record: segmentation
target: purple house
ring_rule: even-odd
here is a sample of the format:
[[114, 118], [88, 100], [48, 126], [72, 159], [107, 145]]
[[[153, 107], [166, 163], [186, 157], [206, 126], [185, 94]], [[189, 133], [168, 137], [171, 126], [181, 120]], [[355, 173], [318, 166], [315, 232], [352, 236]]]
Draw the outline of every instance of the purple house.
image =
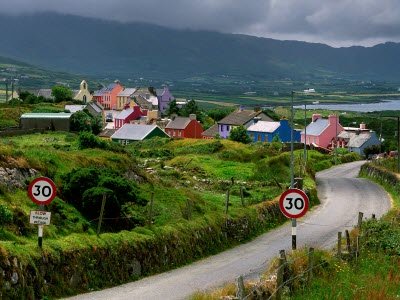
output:
[[157, 89], [156, 91], [158, 102], [158, 108], [161, 113], [164, 113], [167, 108], [168, 108], [168, 104], [173, 100], [175, 99], [169, 90], [168, 87], [164, 87], [164, 89]]
[[244, 110], [240, 108], [239, 110], [232, 113], [227, 116], [218, 122], [218, 133], [221, 138], [228, 138], [230, 132], [232, 128], [242, 125], [246, 128], [254, 124], [259, 120], [264, 121], [273, 121], [272, 119], [261, 111], [248, 110]]

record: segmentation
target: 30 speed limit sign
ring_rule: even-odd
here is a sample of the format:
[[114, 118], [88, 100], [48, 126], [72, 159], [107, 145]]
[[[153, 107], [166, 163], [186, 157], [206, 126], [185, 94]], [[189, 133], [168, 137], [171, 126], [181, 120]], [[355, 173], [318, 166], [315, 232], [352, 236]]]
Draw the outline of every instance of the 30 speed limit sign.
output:
[[56, 187], [53, 181], [50, 179], [46, 177], [40, 177], [35, 179], [29, 184], [28, 191], [28, 195], [33, 202], [39, 205], [48, 205], [55, 198], [56, 194]]
[[279, 201], [280, 209], [285, 216], [289, 218], [299, 218], [303, 216], [307, 211], [309, 207], [309, 200], [307, 195], [302, 190], [293, 188], [286, 191], [282, 194]]

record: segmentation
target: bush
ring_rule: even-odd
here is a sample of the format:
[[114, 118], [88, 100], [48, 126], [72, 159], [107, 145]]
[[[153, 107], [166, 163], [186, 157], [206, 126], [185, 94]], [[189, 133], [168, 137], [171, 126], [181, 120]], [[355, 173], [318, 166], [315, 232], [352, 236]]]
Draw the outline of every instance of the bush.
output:
[[122, 206], [127, 203], [131, 203], [135, 205], [144, 206], [148, 203], [140, 194], [139, 190], [135, 182], [133, 182], [108, 169], [86, 168], [83, 168], [72, 171], [62, 177], [63, 183], [62, 194], [65, 199], [79, 210], [86, 218], [93, 219], [99, 217], [100, 209], [103, 196], [106, 196], [106, 206], [105, 217], [110, 219], [103, 222], [114, 229], [120, 228], [129, 229], [128, 225], [132, 224], [122, 219]]
[[251, 142], [251, 140], [249, 136], [245, 127], [241, 125], [241, 126], [236, 127], [231, 130], [229, 135], [229, 139], [234, 141], [242, 143], [247, 144]]
[[4, 205], [0, 205], [0, 226], [2, 227], [7, 224], [11, 223], [13, 219], [13, 214], [10, 209], [6, 206]]
[[107, 150], [109, 148], [109, 144], [106, 142], [102, 140], [90, 132], [84, 131], [79, 133], [78, 142], [79, 149], [96, 148], [102, 149], [106, 149]]

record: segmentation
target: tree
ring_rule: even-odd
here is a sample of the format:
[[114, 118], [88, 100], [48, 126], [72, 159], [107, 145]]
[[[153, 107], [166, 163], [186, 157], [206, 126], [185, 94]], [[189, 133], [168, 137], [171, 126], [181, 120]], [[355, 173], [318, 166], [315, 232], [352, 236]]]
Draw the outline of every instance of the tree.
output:
[[190, 115], [191, 114], [195, 114], [198, 116], [200, 113], [200, 111], [195, 101], [196, 100], [190, 99], [186, 105], [185, 105], [181, 111], [182, 116], [186, 116], [186, 117]]
[[168, 107], [165, 113], [167, 114], [165, 115], [172, 116], [170, 115], [175, 114], [179, 115], [180, 111], [179, 107], [177, 105], [176, 100], [173, 100], [169, 102]]
[[52, 88], [52, 93], [51, 93], [54, 98], [54, 101], [57, 103], [64, 101], [71, 101], [72, 99], [72, 91], [68, 88], [64, 86], [57, 85]]
[[84, 131], [93, 132], [94, 134], [98, 134], [102, 130], [103, 124], [103, 120], [99, 117], [94, 117], [86, 110], [82, 110], [84, 111], [79, 111], [75, 113], [71, 116], [70, 123], [70, 127], [71, 131], [75, 131], [79, 132]]
[[244, 126], [240, 125], [240, 126], [233, 128], [230, 132], [229, 139], [235, 141], [240, 142], [246, 144], [250, 143], [251, 141], [250, 137], [248, 136], [246, 128]]

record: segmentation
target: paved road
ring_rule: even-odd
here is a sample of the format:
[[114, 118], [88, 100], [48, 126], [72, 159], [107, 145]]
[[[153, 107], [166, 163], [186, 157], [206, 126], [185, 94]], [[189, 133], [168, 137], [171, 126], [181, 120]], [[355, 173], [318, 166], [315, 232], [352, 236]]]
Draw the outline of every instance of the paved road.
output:
[[[251, 277], [260, 273], [265, 269], [269, 260], [277, 255], [280, 249], [291, 250], [291, 228], [289, 223], [282, 226], [263, 235], [248, 243], [181, 268], [113, 288], [81, 295], [70, 299], [83, 300], [88, 299], [95, 300], [116, 299], [120, 300], [143, 299], [184, 299], [197, 290], [210, 288], [221, 285], [226, 282], [230, 282], [240, 275]], [[378, 218], [391, 208], [391, 204], [387, 193], [378, 186], [368, 180], [356, 178], [360, 167], [363, 162], [354, 162], [317, 173], [318, 194], [322, 204], [298, 221], [297, 238], [298, 246], [331, 247], [335, 244], [338, 231], [344, 231], [346, 227], [356, 225], [359, 211], [363, 211], [365, 216], [370, 216], [374, 212]]]

